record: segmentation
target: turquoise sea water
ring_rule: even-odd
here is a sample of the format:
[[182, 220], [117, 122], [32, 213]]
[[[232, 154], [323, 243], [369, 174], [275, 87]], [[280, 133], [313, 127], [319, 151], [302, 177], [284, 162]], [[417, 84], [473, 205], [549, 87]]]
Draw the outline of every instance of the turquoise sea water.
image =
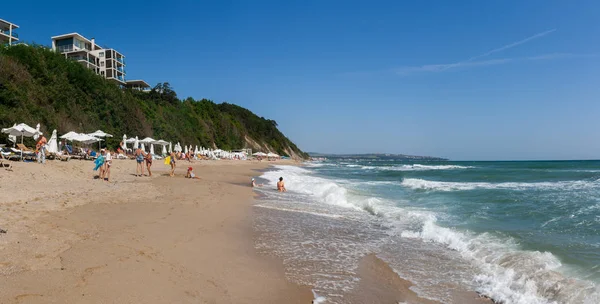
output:
[[[387, 262], [403, 277], [414, 282], [416, 291], [424, 296], [450, 303], [454, 291], [475, 290], [507, 303], [600, 303], [600, 161], [510, 162], [417, 162], [353, 160], [340, 160], [309, 164], [303, 168], [279, 166], [261, 176], [268, 187], [259, 189], [266, 197], [258, 206], [259, 214], [257, 229], [261, 234], [257, 247], [285, 258], [288, 273], [293, 280], [315, 286], [315, 291], [335, 303], [345, 303], [344, 294], [351, 290], [357, 281], [356, 268], [359, 258], [373, 252]], [[281, 195], [271, 190], [279, 176], [284, 176], [289, 192]]]

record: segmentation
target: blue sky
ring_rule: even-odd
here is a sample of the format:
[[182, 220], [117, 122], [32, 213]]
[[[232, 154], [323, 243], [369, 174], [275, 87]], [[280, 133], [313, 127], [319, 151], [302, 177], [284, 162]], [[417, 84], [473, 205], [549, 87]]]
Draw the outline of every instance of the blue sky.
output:
[[598, 84], [600, 67], [600, 3], [594, 1], [369, 1], [122, 1], [109, 12], [93, 5], [60, 5], [43, 1], [10, 1], [4, 3], [0, 17], [18, 24], [20, 37], [25, 40], [49, 45], [51, 36], [75, 31], [89, 38], [95, 37], [98, 44], [117, 49], [127, 57], [127, 79], [144, 79], [150, 83], [170, 82], [180, 97], [208, 98], [218, 102], [226, 101], [246, 107], [260, 115], [277, 121], [282, 131], [305, 151], [342, 153], [379, 152], [440, 156], [458, 160], [523, 159], [600, 159], [600, 88]]

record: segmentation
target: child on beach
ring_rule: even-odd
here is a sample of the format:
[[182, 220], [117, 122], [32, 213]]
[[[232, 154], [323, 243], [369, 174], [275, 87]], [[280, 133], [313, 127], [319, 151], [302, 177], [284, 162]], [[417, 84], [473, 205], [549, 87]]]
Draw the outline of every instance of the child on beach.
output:
[[188, 167], [186, 175], [186, 178], [197, 179], [201, 179], [193, 173], [193, 169], [192, 167]]
[[152, 162], [153, 158], [151, 153], [147, 153], [145, 157], [146, 165], [147, 166], [148, 176], [150, 176], [151, 178], [152, 174], [151, 170]]
[[110, 177], [110, 171], [112, 163], [112, 155], [110, 151], [110, 150], [107, 149], [105, 153], [104, 173], [104, 180], [109, 181]]
[[171, 152], [170, 157], [170, 164], [171, 168], [170, 177], [172, 177], [174, 176], [174, 172], [176, 167], [176, 157], [177, 157], [175, 153], [173, 152]]

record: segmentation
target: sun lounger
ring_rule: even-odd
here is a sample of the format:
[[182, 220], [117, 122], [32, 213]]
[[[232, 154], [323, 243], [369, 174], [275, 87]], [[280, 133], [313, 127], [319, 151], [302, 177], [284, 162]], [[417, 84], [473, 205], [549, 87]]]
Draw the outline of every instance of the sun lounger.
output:
[[26, 152], [35, 152], [35, 151], [29, 148], [22, 144], [18, 144], [16, 145], [21, 151]]

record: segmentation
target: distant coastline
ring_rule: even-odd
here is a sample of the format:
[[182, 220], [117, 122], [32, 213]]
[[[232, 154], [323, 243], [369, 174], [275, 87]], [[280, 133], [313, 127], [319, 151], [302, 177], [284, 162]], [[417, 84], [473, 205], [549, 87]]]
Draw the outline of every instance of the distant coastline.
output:
[[420, 156], [399, 154], [381, 153], [350, 154], [332, 154], [313, 152], [308, 152], [309, 156], [312, 158], [340, 159], [363, 159], [386, 160], [414, 160], [437, 161], [449, 161], [449, 159], [437, 157], [427, 156]]

